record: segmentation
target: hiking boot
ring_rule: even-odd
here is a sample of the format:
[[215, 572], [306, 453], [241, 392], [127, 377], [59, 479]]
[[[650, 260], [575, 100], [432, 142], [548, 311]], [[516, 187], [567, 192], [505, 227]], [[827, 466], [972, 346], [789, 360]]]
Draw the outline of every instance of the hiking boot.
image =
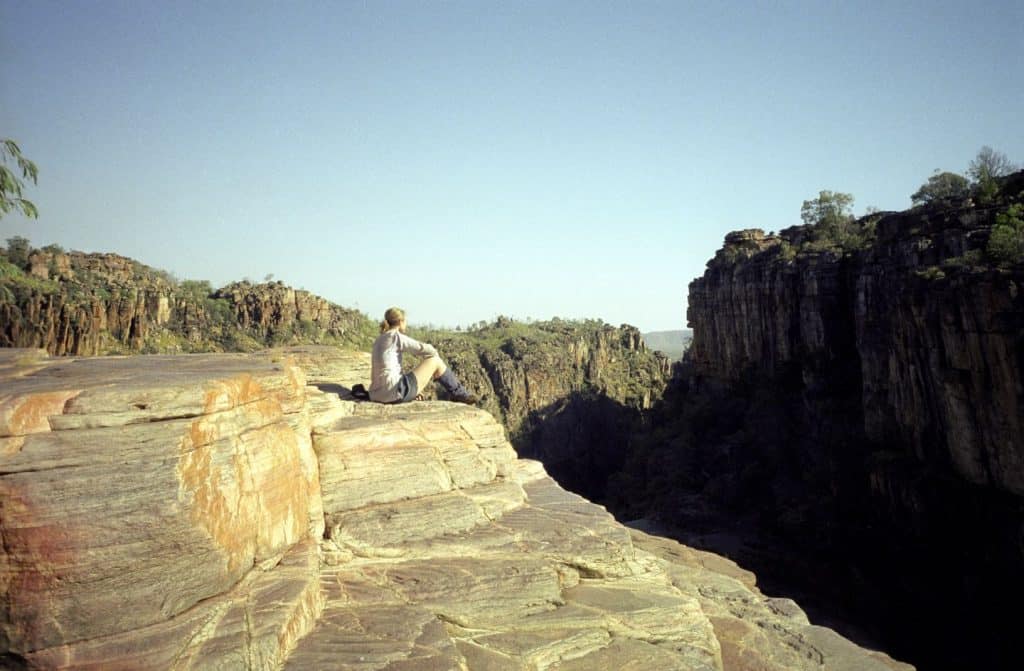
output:
[[447, 391], [451, 401], [471, 404], [476, 404], [478, 398], [468, 390], [461, 382], [450, 367], [436, 381]]

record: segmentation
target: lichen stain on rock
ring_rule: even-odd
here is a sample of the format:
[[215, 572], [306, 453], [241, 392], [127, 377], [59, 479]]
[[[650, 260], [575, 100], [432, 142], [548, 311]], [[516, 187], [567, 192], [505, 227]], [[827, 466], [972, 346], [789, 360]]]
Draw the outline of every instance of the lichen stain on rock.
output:
[[179, 460], [179, 498], [190, 507], [190, 517], [195, 526], [206, 530], [215, 546], [224, 553], [228, 574], [235, 574], [247, 564], [251, 564], [254, 552], [253, 526], [255, 517], [247, 504], [239, 476], [244, 474], [244, 467], [239, 464], [238, 438], [234, 437], [215, 441], [189, 450], [192, 435], [209, 436], [203, 428], [194, 428], [181, 440], [182, 454]]
[[251, 376], [244, 375], [212, 384], [205, 400], [206, 410], [217, 409], [191, 422], [179, 445], [179, 499], [188, 505], [193, 524], [207, 532], [215, 546], [224, 553], [228, 574], [237, 575], [255, 562], [274, 555], [302, 537], [309, 526], [307, 512], [311, 497], [311, 476], [303, 463], [298, 437], [285, 420], [281, 402], [262, 388]]
[[211, 384], [205, 395], [204, 412], [208, 414], [233, 408], [258, 399], [264, 395], [262, 387], [251, 375], [244, 374], [229, 379], [216, 381]]
[[62, 414], [67, 402], [80, 394], [81, 390], [63, 390], [59, 391], [34, 393], [25, 395], [0, 398], [0, 436], [16, 436], [50, 431], [49, 416]]
[[252, 488], [253, 506], [259, 523], [254, 527], [257, 559], [268, 557], [295, 543], [305, 534], [307, 527], [307, 512], [312, 495], [310, 479], [305, 475], [297, 437], [294, 432], [285, 422], [280, 422], [243, 435], [243, 445], [248, 481]]

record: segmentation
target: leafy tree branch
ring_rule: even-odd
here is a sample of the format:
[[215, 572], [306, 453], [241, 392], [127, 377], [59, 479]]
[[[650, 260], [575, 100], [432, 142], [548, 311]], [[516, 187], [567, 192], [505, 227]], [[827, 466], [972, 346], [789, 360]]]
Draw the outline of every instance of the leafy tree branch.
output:
[[[22, 180], [30, 180], [33, 184], [37, 183], [38, 169], [33, 162], [22, 156], [20, 148], [14, 140], [4, 138], [0, 143], [0, 218], [12, 210], [19, 210], [27, 217], [35, 218], [39, 215], [36, 206], [30, 201], [22, 197], [22, 192], [24, 184]], [[12, 164], [16, 167], [16, 171], [9, 168], [7, 164]]]

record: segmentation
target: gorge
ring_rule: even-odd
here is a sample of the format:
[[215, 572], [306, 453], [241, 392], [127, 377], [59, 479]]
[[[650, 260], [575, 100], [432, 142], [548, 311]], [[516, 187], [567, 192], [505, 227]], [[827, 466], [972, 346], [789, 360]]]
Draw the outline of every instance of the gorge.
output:
[[771, 234], [755, 229], [731, 233], [703, 276], [691, 283], [688, 318], [695, 331], [689, 357], [651, 422], [658, 429], [635, 441], [623, 471], [613, 477], [611, 510], [623, 518], [654, 517], [683, 539], [708, 538], [706, 547], [733, 548], [731, 555], [763, 576], [776, 574], [793, 594], [817, 594], [825, 610], [845, 610], [865, 639], [925, 669], [1015, 668], [1015, 611], [1024, 594], [1024, 491], [1020, 485], [1024, 460], [1024, 266], [1021, 258], [995, 259], [990, 241], [997, 226], [1013, 227], [1024, 190], [1024, 172], [1004, 179], [997, 198], [981, 205], [969, 197], [936, 202], [899, 213], [880, 213], [857, 222], [869, 238], [855, 250], [817, 239], [806, 225]]
[[[352, 384], [369, 380], [364, 355], [376, 328], [365, 316], [279, 283], [237, 283], [221, 289], [173, 280], [124, 257], [39, 250], [0, 273], [0, 344], [4, 345], [2, 417], [3, 663], [18, 668], [193, 668], [204, 659], [237, 660], [237, 668], [310, 668], [344, 653], [343, 668], [725, 668], [909, 668], [867, 647], [924, 668], [1014, 668], [1015, 611], [1024, 594], [1024, 296], [1024, 265], [990, 255], [992, 232], [1022, 200], [1024, 172], [1003, 179], [997, 198], [980, 204], [966, 197], [861, 219], [855, 248], [823, 238], [811, 227], [733, 232], [690, 289], [691, 349], [678, 365], [649, 351], [634, 327], [556, 320], [527, 325], [503, 319], [469, 333], [425, 333], [483, 400], [479, 411], [435, 400], [398, 409], [355, 403], [345, 393]], [[118, 609], [110, 591], [124, 594], [138, 622], [96, 616]], [[251, 353], [90, 359], [95, 354], [235, 352]], [[160, 484], [148, 499], [131, 478], [152, 476]], [[134, 474], [102, 486], [105, 474], [130, 464]], [[562, 487], [606, 506], [628, 529]], [[276, 470], [302, 484], [296, 488], [276, 485]], [[439, 560], [458, 572], [433, 571]]]

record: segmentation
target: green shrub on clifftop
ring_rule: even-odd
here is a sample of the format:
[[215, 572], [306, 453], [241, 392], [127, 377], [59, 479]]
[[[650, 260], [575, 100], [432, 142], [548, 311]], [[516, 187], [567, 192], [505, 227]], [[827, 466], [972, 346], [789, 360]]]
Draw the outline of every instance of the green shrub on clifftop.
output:
[[929, 203], [936, 200], [963, 198], [969, 194], [969, 183], [966, 178], [958, 174], [950, 172], [941, 172], [937, 170], [911, 197], [912, 203], [916, 205]]
[[23, 269], [27, 267], [29, 263], [29, 256], [32, 250], [29, 239], [20, 236], [15, 236], [7, 239], [6, 256], [9, 262]]
[[1010, 161], [1006, 155], [987, 146], [983, 146], [969, 166], [968, 173], [972, 178], [975, 191], [979, 200], [984, 203], [991, 202], [999, 192], [999, 185], [998, 178], [1008, 175], [1018, 168]]
[[1010, 207], [1004, 212], [996, 216], [996, 222], [992, 229], [986, 250], [991, 259], [999, 265], [1006, 265], [1018, 262], [1024, 259], [1024, 206], [1017, 204]]
[[59, 286], [55, 281], [41, 279], [27, 274], [21, 267], [7, 259], [0, 258], [0, 298], [5, 301], [12, 302], [33, 291], [45, 294], [53, 294], [59, 290]]
[[213, 288], [209, 281], [203, 280], [182, 280], [178, 286], [178, 290], [188, 298], [199, 304], [213, 293]]
[[852, 213], [854, 198], [851, 194], [822, 190], [816, 199], [804, 201], [801, 210], [801, 217], [810, 230], [810, 239], [803, 244], [801, 248], [811, 251], [826, 251], [845, 252], [863, 249], [874, 237], [874, 226], [877, 220], [874, 216], [857, 220]]

